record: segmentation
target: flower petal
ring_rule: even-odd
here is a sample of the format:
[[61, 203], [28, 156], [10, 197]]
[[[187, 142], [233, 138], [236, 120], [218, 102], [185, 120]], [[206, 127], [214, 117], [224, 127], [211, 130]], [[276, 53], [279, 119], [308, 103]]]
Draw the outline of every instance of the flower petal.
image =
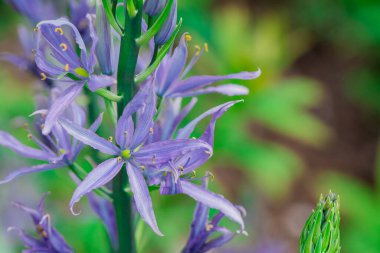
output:
[[44, 127], [42, 131], [43, 134], [46, 135], [50, 133], [54, 125], [62, 114], [71, 104], [80, 93], [82, 91], [83, 85], [83, 84], [76, 83], [71, 86], [62, 92], [59, 96], [54, 102], [51, 106], [47, 115], [46, 118]]
[[33, 173], [42, 172], [54, 169], [61, 168], [66, 166], [67, 165], [61, 162], [59, 162], [57, 163], [45, 164], [28, 167], [18, 169], [14, 171], [7, 175], [4, 179], [0, 180], [0, 184], [2, 184], [7, 183], [20, 176], [29, 174]]
[[130, 184], [133, 195], [135, 201], [136, 207], [142, 218], [152, 229], [157, 235], [163, 236], [157, 225], [157, 223], [153, 209], [152, 202], [148, 188], [145, 180], [140, 170], [131, 164], [127, 162], [127, 171]]
[[118, 173], [122, 167], [124, 163], [123, 161], [119, 162], [118, 158], [113, 158], [107, 160], [99, 165], [93, 169], [79, 185], [74, 192], [70, 202], [70, 208], [72, 213], [75, 214], [73, 208], [75, 204], [80, 200], [83, 195], [85, 195], [95, 189], [100, 187], [104, 185], [113, 179]]
[[150, 166], [151, 165], [163, 164], [180, 157], [191, 151], [199, 150], [210, 156], [212, 155], [212, 149], [209, 144], [203, 141], [194, 139], [189, 140], [185, 139], [176, 140], [172, 140], [157, 142], [143, 146], [140, 150], [137, 151], [132, 154], [133, 158], [141, 164]]
[[66, 119], [60, 119], [59, 122], [67, 132], [75, 138], [87, 145], [88, 145], [104, 153], [112, 155], [116, 155], [119, 154], [119, 149], [113, 144], [107, 140], [105, 140], [89, 129], [82, 128], [82, 127]]
[[[239, 100], [235, 101], [231, 101], [215, 107], [210, 109], [199, 116], [189, 123], [183, 128], [178, 131], [177, 139], [184, 139], [189, 138], [194, 129], [199, 122], [205, 118], [212, 115], [212, 119], [208, 128], [212, 128], [209, 130], [213, 132], [213, 128], [214, 130], [216, 120], [223, 115], [225, 111], [226, 111], [235, 104], [242, 101], [243, 100]], [[212, 142], [208, 144], [212, 145]]]
[[0, 131], [0, 145], [7, 147], [11, 149], [15, 152], [25, 157], [41, 160], [47, 161], [47, 160], [55, 158], [56, 156], [47, 152], [37, 149], [29, 147], [23, 144], [13, 137], [13, 136], [6, 132]]
[[227, 217], [236, 222], [241, 226], [241, 230], [244, 230], [244, 222], [241, 214], [239, 210], [230, 202], [222, 196], [209, 191], [201, 187], [191, 183], [183, 180], [182, 183], [182, 187], [184, 194], [188, 195], [193, 198], [197, 201], [202, 203], [207, 206], [218, 210], [227, 216]]
[[[191, 97], [200, 95], [205, 94], [214, 93], [218, 93], [229, 96], [243, 95], [247, 95], [249, 92], [248, 88], [244, 86], [233, 84], [225, 84], [227, 85], [222, 85], [209, 87], [202, 89], [197, 89], [192, 91], [184, 92], [180, 93], [180, 97]], [[172, 97], [175, 97], [175, 94], [173, 94]]]
[[198, 89], [218, 81], [234, 79], [243, 80], [249, 80], [254, 79], [260, 76], [261, 74], [261, 70], [259, 69], [258, 71], [254, 72], [241, 72], [239, 73], [222, 76], [193, 76], [183, 80], [177, 82], [171, 86], [170, 93], [177, 96], [181, 93], [188, 92], [192, 90]]
[[236, 235], [226, 228], [222, 227], [217, 227], [213, 230], [216, 232], [222, 233], [221, 234], [221, 235], [209, 241], [201, 248], [199, 253], [203, 253], [207, 252], [212, 249], [220, 247], [232, 240], [234, 237]]
[[117, 84], [116, 83], [116, 79], [113, 77], [105, 75], [92, 75], [89, 80], [88, 83], [88, 88], [93, 92], [101, 88], [102, 88]]

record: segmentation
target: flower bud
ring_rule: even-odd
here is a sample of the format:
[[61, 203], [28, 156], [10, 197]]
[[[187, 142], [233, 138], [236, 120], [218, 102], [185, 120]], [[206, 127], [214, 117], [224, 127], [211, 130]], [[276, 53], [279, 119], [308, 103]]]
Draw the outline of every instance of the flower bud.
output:
[[167, 20], [166, 20], [164, 24], [159, 31], [155, 36], [154, 40], [157, 45], [162, 45], [166, 43], [170, 38], [176, 26], [177, 18], [177, 0], [174, 0], [170, 13]]
[[167, 0], [146, 0], [144, 4], [144, 5], [143, 9], [146, 14], [150, 16], [157, 16], [162, 10], [166, 4], [167, 2]]
[[340, 222], [340, 216], [339, 209], [340, 203], [339, 196], [331, 192], [325, 197], [322, 196], [316, 208], [306, 222], [299, 242], [299, 253], [339, 253], [341, 249], [340, 244], [340, 232], [339, 228]]

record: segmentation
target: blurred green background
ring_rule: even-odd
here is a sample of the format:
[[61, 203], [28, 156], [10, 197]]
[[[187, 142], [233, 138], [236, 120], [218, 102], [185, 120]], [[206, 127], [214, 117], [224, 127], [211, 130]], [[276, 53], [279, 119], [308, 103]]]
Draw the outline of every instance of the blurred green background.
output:
[[[249, 237], [239, 236], [230, 244], [214, 252], [281, 253], [296, 252], [299, 234], [320, 193], [327, 193], [330, 189], [341, 195], [342, 215], [342, 250], [347, 253], [380, 253], [380, 154], [378, 150], [380, 113], [380, 2], [373, 0], [313, 0], [263, 1], [241, 0], [179, 0], [179, 14], [184, 20], [184, 30], [192, 34], [192, 46], [208, 42], [210, 51], [202, 57], [194, 72], [200, 74], [221, 74], [261, 68], [263, 73], [257, 80], [242, 83], [251, 89], [244, 102], [234, 107], [219, 120], [216, 131], [215, 155], [200, 171], [210, 170], [217, 176], [211, 187], [246, 208], [248, 213], [246, 220]], [[0, 252], [20, 252], [19, 242], [14, 234], [5, 232], [8, 226], [19, 225], [26, 227], [31, 224], [26, 216], [9, 204], [15, 200], [34, 205], [43, 192], [50, 191], [46, 207], [53, 217], [53, 222], [77, 252], [106, 252], [107, 243], [103, 226], [87, 207], [86, 201], [81, 202], [82, 215], [73, 217], [68, 211], [68, 201], [75, 187], [65, 171], [61, 170], [21, 178], [0, 188]], [[160, 239], [145, 227], [141, 235], [140, 252], [164, 253], [179, 252], [186, 241], [195, 203], [185, 196], [160, 196], [154, 192], [154, 205], [159, 225], [166, 236]], [[33, 110], [34, 78], [1, 61], [0, 76], [0, 129], [9, 131], [26, 141], [26, 132], [16, 127], [20, 116], [27, 117]], [[0, 51], [19, 52], [21, 48], [17, 40], [17, 23], [24, 21], [2, 2], [0, 8]], [[0, 177], [11, 169], [29, 162], [21, 159], [8, 150], [0, 148]], [[229, 99], [218, 95], [208, 95], [201, 98], [190, 119], [200, 112]]]

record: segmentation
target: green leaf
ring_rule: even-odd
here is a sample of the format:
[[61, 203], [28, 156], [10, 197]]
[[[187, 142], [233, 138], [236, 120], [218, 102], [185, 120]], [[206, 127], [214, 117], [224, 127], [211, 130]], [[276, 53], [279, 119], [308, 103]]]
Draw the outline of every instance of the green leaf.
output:
[[[102, 0], [103, 5], [104, 7], [105, 13], [107, 17], [108, 21], [113, 28], [121, 35], [123, 35], [123, 31], [122, 31], [120, 26], [117, 23], [114, 16], [113, 17], [112, 8], [112, 4], [111, 0]], [[102, 4], [99, 2], [98, 0], [98, 4]]]
[[174, 42], [177, 35], [178, 34], [182, 24], [182, 18], [181, 18], [176, 27], [172, 35], [167, 43], [163, 45], [157, 56], [156, 60], [146, 69], [135, 77], [135, 81], [136, 83], [140, 83], [146, 79], [149, 75], [153, 73], [153, 72], [159, 65], [170, 49]]
[[158, 32], [161, 28], [167, 19], [170, 14], [170, 11], [172, 7], [174, 0], [169, 0], [165, 7], [158, 18], [156, 20], [152, 26], [148, 29], [146, 33], [142, 34], [137, 40], [136, 38], [136, 43], [141, 46], [142, 45], [149, 42], [154, 36], [154, 35], [158, 33]]

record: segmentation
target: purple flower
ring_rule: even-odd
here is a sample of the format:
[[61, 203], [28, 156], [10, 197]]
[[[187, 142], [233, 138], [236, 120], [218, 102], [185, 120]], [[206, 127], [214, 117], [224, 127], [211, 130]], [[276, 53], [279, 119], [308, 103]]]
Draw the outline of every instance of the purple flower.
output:
[[[92, 132], [87, 130], [72, 122], [64, 119], [60, 121], [62, 125], [73, 137], [86, 144], [104, 153], [115, 156], [103, 162], [93, 169], [76, 189], [70, 202], [70, 207], [73, 213], [73, 207], [75, 203], [79, 201], [81, 197], [95, 189], [104, 185], [113, 179], [125, 164], [127, 172], [132, 193], [133, 193], [137, 209], [143, 219], [157, 234], [162, 235], [158, 227], [152, 206], [152, 202], [146, 182], [143, 175], [143, 170], [148, 167], [155, 167], [159, 168], [192, 152], [202, 152], [210, 157], [212, 150], [209, 144], [201, 140], [196, 140], [182, 139], [163, 141], [146, 144], [146, 141], [153, 130], [153, 119], [156, 112], [156, 100], [153, 87], [151, 83], [147, 83], [140, 90], [129, 104], [125, 108], [121, 116], [118, 121], [116, 129], [116, 140], [117, 146]], [[136, 125], [134, 124], [133, 119], [134, 113], [136, 116]]]
[[50, 215], [44, 213], [44, 204], [46, 193], [41, 199], [38, 205], [37, 209], [30, 208], [18, 203], [13, 204], [30, 215], [36, 228], [37, 234], [38, 232], [38, 237], [31, 236], [25, 233], [22, 229], [15, 227], [10, 227], [9, 230], [12, 231], [16, 231], [27, 249], [22, 252], [35, 252], [58, 253], [69, 253], [74, 252], [72, 248], [68, 246], [61, 234], [53, 227], [51, 223], [51, 219]]
[[[23, 144], [7, 132], [0, 131], [0, 145], [7, 147], [22, 156], [47, 162], [39, 165], [21, 168], [14, 171], [7, 175], [4, 179], [0, 180], [0, 184], [7, 183], [20, 176], [32, 173], [41, 172], [54, 169], [62, 168], [71, 165], [75, 161], [77, 156], [84, 146], [76, 140], [70, 141], [70, 135], [58, 124], [54, 125], [51, 133], [47, 135], [43, 135], [41, 130], [44, 126], [46, 109], [41, 109], [32, 114], [35, 116], [34, 125], [34, 132], [32, 129], [28, 129], [28, 138], [36, 144], [38, 148], [33, 148]], [[70, 110], [66, 111], [65, 116], [70, 118], [79, 125], [84, 126], [86, 122], [85, 113], [81, 107], [74, 103], [70, 106]], [[102, 115], [90, 126], [89, 131], [96, 131], [102, 120]], [[40, 100], [40, 108], [44, 108], [48, 103]], [[53, 93], [57, 92], [55, 88], [52, 92]]]
[[[235, 234], [226, 228], [218, 225], [221, 220], [225, 215], [222, 211], [217, 214], [209, 221], [210, 212], [209, 205], [205, 204], [203, 200], [197, 203], [197, 205], [194, 214], [193, 223], [192, 221], [190, 236], [186, 245], [182, 252], [183, 253], [203, 253], [208, 251], [214, 248], [220, 247], [225, 244], [232, 240]], [[198, 187], [193, 189], [193, 194], [205, 192], [204, 194], [209, 195], [210, 193], [206, 190], [207, 188], [208, 180], [210, 175], [206, 175], [203, 180], [202, 188]], [[230, 204], [229, 209], [233, 209], [239, 213], [238, 209], [231, 204]], [[213, 234], [218, 234], [220, 235], [211, 239]], [[204, 198], [200, 193], [199, 197]]]
[[242, 85], [230, 84], [215, 86], [209, 86], [212, 84], [219, 81], [234, 79], [247, 80], [254, 79], [261, 75], [261, 71], [251, 72], [244, 72], [222, 76], [194, 76], [186, 78], [187, 75], [194, 65], [195, 65], [202, 53], [201, 49], [196, 53], [187, 65], [186, 64], [188, 56], [187, 41], [191, 40], [190, 34], [184, 34], [181, 39], [179, 44], [173, 51], [172, 55], [169, 54], [165, 57], [156, 71], [156, 76], [155, 80], [158, 95], [164, 97], [190, 97], [210, 93], [219, 93], [231, 96], [236, 95], [243, 95], [248, 93], [248, 89]]
[[155, 44], [160, 46], [165, 44], [170, 38], [176, 26], [177, 20], [177, 0], [174, 0], [173, 4], [171, 8], [170, 13], [168, 17], [163, 25], [156, 35], [154, 36], [154, 40]]
[[167, 0], [146, 0], [144, 4], [144, 9], [143, 7], [144, 12], [150, 16], [157, 16], [162, 10], [166, 4]]
[[[41, 72], [41, 79], [52, 78], [59, 79], [63, 77], [69, 77], [73, 80], [69, 80], [70, 86], [62, 92], [60, 96], [52, 105], [47, 114], [45, 125], [43, 129], [43, 134], [48, 134], [59, 117], [69, 106], [80, 93], [85, 85], [92, 91], [115, 84], [115, 78], [104, 75], [94, 75], [95, 57], [95, 50], [97, 39], [92, 25], [90, 25], [91, 33], [93, 41], [89, 53], [87, 53], [87, 49], [79, 32], [75, 26], [65, 19], [62, 18], [57, 20], [43, 21], [37, 25], [38, 35], [37, 40], [36, 63]], [[80, 52], [79, 56], [77, 53], [77, 48]]]
[[[160, 193], [164, 195], [171, 194], [185, 194], [191, 197], [209, 207], [219, 210], [232, 220], [238, 223], [241, 227], [241, 231], [244, 231], [244, 222], [238, 209], [223, 197], [214, 193], [208, 191], [192, 183], [193, 179], [189, 175], [195, 174], [195, 169], [199, 167], [207, 161], [210, 157], [207, 153], [196, 150], [193, 151], [169, 162], [166, 166], [161, 166], [160, 168], [148, 167], [145, 172], [151, 185], [155, 185], [160, 184]], [[204, 133], [199, 139], [207, 143], [213, 148], [214, 136], [214, 131], [216, 122], [230, 107], [241, 101], [231, 101], [213, 108], [200, 115], [184, 127], [178, 131], [174, 139], [188, 139], [198, 123], [206, 117], [211, 116], [210, 122]], [[174, 138], [173, 134], [179, 124], [195, 103], [194, 100], [173, 118], [176, 119], [169, 121], [174, 123], [169, 124], [169, 133], [164, 135], [168, 138]], [[157, 125], [155, 129], [163, 129]], [[161, 133], [166, 132], [164, 126], [164, 131], [160, 131]], [[160, 139], [160, 136], [155, 137]]]

